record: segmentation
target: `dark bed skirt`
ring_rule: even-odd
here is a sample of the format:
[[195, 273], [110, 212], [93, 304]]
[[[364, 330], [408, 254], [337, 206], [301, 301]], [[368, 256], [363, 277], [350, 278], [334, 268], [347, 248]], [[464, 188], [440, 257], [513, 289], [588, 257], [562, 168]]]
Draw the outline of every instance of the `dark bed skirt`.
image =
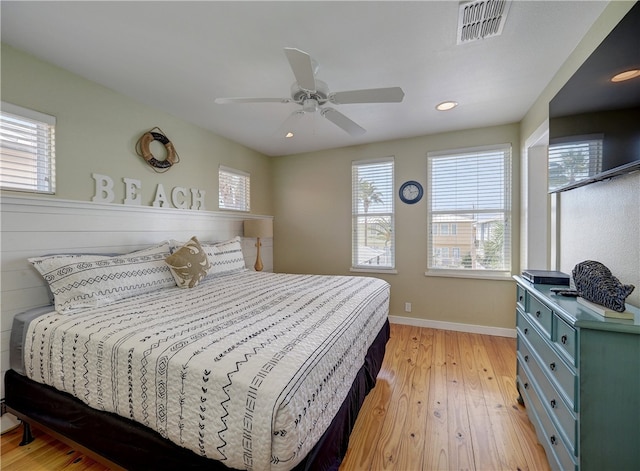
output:
[[[5, 375], [5, 391], [7, 407], [26, 423], [33, 422], [69, 439], [124, 468], [130, 470], [228, 470], [224, 464], [198, 455], [163, 438], [156, 432], [144, 426], [115, 414], [96, 410], [68, 394], [30, 380], [12, 370], [8, 370]], [[294, 470], [337, 470], [346, 452], [350, 435], [365, 397], [375, 385], [377, 376], [381, 367], [390, 330], [387, 320], [367, 353], [364, 366], [360, 369], [348, 395], [330, 426], [303, 462], [298, 465]]]

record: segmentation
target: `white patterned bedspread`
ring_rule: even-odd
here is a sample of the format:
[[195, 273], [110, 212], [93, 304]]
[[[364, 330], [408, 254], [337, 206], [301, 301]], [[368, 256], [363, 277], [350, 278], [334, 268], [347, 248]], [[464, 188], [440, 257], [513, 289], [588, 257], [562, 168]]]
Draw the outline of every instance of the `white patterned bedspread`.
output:
[[384, 280], [363, 277], [272, 274], [249, 272], [208, 279], [193, 289], [170, 288], [130, 298], [110, 305], [69, 315], [50, 313], [31, 323], [25, 347], [25, 364], [29, 378], [70, 393], [96, 409], [110, 411], [139, 422], [159, 432], [164, 437], [199, 454], [225, 462], [228, 467], [252, 470], [287, 470], [299, 463], [322, 435], [343, 402], [370, 346], [388, 316], [389, 286]]

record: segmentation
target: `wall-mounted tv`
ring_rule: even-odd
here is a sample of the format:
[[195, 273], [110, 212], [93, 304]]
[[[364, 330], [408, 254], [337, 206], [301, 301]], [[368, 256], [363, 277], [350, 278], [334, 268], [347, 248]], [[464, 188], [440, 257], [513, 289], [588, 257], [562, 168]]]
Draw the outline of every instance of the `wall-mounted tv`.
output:
[[[549, 192], [557, 192], [567, 190], [627, 173], [640, 170], [640, 3], [636, 3], [632, 8], [549, 103]], [[636, 76], [623, 81], [611, 81], [616, 74], [637, 70]]]

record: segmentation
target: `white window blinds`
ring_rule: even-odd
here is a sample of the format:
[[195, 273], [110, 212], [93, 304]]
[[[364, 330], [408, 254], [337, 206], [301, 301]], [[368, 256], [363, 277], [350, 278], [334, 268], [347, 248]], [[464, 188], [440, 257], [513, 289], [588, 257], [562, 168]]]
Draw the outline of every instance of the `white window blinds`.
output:
[[55, 117], [17, 106], [2, 101], [0, 115], [0, 187], [6, 189], [44, 193], [55, 193]]
[[250, 174], [237, 170], [221, 166], [219, 168], [219, 208], [224, 209], [250, 212]]
[[379, 270], [395, 269], [394, 225], [394, 158], [385, 158], [376, 160], [358, 161], [352, 162], [352, 269]]
[[565, 187], [569, 187], [573, 184], [591, 177], [602, 171], [603, 149], [603, 138], [601, 134], [594, 136], [589, 136], [566, 138], [561, 142], [555, 142], [551, 143], [548, 150], [549, 170], [549, 192]]
[[510, 276], [511, 264], [511, 145], [496, 146], [443, 152], [431, 152], [427, 154], [429, 187], [427, 192], [428, 206], [428, 274], [444, 274], [466, 276]]

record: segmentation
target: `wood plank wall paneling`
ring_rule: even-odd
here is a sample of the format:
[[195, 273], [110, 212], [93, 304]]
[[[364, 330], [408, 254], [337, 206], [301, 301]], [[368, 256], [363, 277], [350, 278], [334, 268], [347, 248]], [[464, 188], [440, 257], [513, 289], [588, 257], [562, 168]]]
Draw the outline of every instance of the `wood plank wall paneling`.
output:
[[[195, 235], [203, 242], [223, 241], [243, 233], [243, 219], [266, 217], [233, 212], [185, 210], [72, 201], [28, 196], [20, 197], [3, 195], [1, 202], [0, 266], [0, 350], [2, 370], [2, 378], [9, 365], [9, 336], [14, 315], [27, 309], [48, 304], [49, 296], [44, 281], [28, 262], [26, 258], [57, 253], [127, 253], [169, 239], [184, 241]], [[272, 239], [262, 240], [261, 255], [266, 271], [273, 270], [273, 248]], [[252, 268], [255, 262], [256, 250], [254, 239], [243, 239], [242, 244], [247, 268]], [[4, 380], [1, 384], [0, 397], [4, 397]]]
[[[446, 331], [392, 323], [386, 355], [375, 387], [367, 397], [357, 419], [340, 471], [368, 471], [473, 470], [548, 471], [549, 467], [544, 450], [537, 442], [534, 429], [527, 417], [525, 408], [517, 404], [515, 339], [481, 334]], [[107, 471], [106, 467], [79, 453], [78, 449], [53, 440], [36, 430], [36, 441], [28, 447], [17, 447], [21, 433], [19, 429], [2, 436], [2, 471], [80, 470]]]

